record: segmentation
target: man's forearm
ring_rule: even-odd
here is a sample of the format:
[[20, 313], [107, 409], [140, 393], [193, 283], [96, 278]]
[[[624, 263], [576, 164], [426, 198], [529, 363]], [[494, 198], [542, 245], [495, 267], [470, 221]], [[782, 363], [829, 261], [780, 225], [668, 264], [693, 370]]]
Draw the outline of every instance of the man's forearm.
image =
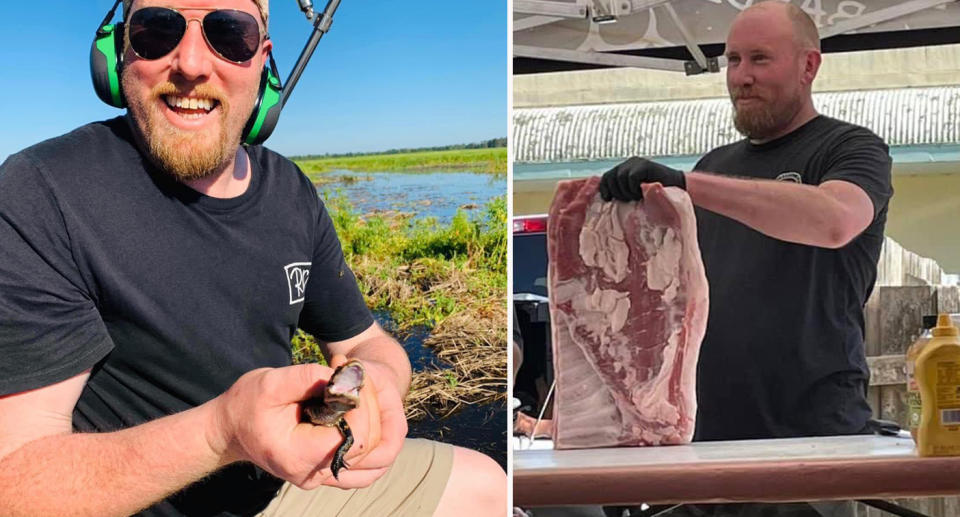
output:
[[138, 426], [111, 433], [81, 433], [46, 436], [28, 443], [0, 459], [0, 512], [5, 516], [70, 516], [74, 515], [121, 516], [129, 515], [158, 501], [228, 463], [217, 451], [206, 431], [213, 425], [214, 413], [209, 403], [199, 407]]
[[687, 189], [694, 204], [738, 221], [768, 236], [789, 242], [831, 248], [841, 247], [859, 231], [851, 227], [848, 207], [817, 186], [767, 180], [734, 178], [701, 172], [691, 172], [686, 175]]

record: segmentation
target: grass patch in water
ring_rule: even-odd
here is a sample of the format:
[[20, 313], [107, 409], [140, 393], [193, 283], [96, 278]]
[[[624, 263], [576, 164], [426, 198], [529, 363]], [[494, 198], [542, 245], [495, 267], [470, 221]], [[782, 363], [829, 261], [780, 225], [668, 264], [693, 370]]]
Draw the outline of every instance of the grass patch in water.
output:
[[498, 174], [507, 174], [507, 147], [499, 148], [432, 151], [340, 157], [295, 160], [295, 162], [310, 179], [315, 182], [321, 181], [324, 173], [337, 170], [348, 170], [361, 172], [400, 172], [435, 171], [468, 171]]
[[[471, 215], [460, 209], [449, 224], [441, 225], [434, 218], [412, 219], [409, 214], [394, 212], [360, 216], [346, 197], [338, 193], [324, 192], [324, 198], [342, 244], [345, 256], [371, 309], [388, 311], [400, 334], [420, 325], [432, 330], [424, 345], [432, 348], [447, 368], [415, 372], [406, 406], [408, 418], [415, 419], [429, 413], [448, 415], [464, 404], [485, 403], [504, 398], [506, 386], [506, 202], [504, 196], [498, 197]], [[321, 353], [312, 338], [298, 333], [293, 344], [296, 361], [315, 360]]]
[[361, 181], [372, 181], [374, 176], [366, 175], [360, 175], [324, 174], [311, 178], [314, 184], [318, 186], [334, 183], [341, 183], [347, 185], [355, 184]]

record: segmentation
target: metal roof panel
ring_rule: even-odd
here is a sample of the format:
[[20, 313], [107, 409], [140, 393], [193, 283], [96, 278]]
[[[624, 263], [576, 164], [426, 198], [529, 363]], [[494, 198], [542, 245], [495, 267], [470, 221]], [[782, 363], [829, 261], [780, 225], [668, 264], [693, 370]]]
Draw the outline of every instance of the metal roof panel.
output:
[[[710, 99], [517, 109], [513, 110], [513, 135], [515, 161], [521, 163], [566, 162], [616, 159], [632, 156], [660, 156], [701, 155], [716, 147], [736, 141], [743, 137], [733, 128], [731, 102], [725, 98]], [[952, 144], [960, 143], [960, 86], [817, 93], [813, 95], [815, 105], [820, 113], [866, 127], [878, 134], [890, 146]]]

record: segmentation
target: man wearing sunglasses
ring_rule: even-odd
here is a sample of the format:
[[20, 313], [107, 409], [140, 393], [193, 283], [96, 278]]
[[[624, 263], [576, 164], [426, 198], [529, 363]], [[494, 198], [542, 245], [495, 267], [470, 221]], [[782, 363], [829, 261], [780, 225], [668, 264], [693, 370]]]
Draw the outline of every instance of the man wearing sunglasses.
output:
[[[480, 453], [424, 440], [407, 440], [402, 401], [410, 382], [410, 366], [403, 349], [374, 323], [342, 254], [331, 221], [310, 182], [288, 160], [261, 147], [238, 145], [254, 107], [269, 54], [267, 0], [137, 0], [125, 3], [121, 83], [128, 116], [86, 126], [13, 155], [0, 168], [0, 363], [0, 513], [7, 515], [311, 515], [502, 515], [506, 507], [506, 477], [497, 464]], [[331, 476], [331, 458], [343, 439], [338, 429], [299, 423], [299, 402], [321, 392], [333, 370], [319, 365], [290, 366], [289, 340], [297, 325], [316, 335], [333, 367], [355, 358], [365, 365], [366, 379], [358, 407], [345, 417], [356, 439], [337, 478]]]

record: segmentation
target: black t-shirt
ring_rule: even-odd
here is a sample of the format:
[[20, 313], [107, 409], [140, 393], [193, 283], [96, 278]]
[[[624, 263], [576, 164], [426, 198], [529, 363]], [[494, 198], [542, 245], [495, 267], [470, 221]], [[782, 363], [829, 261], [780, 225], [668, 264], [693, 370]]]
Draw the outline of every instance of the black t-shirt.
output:
[[758, 145], [745, 140], [713, 150], [699, 161], [695, 170], [731, 176], [789, 181], [815, 186], [829, 180], [844, 180], [862, 187], [874, 204], [874, 219], [864, 232], [839, 250], [790, 243], [766, 236], [736, 221], [697, 207], [698, 236], [710, 291], [709, 317], [698, 366], [698, 408], [696, 440], [712, 440], [852, 434], [862, 432], [872, 413], [865, 397], [869, 374], [863, 351], [864, 305], [875, 281], [889, 198], [893, 194], [890, 182], [891, 161], [886, 144], [869, 130], [820, 115], [797, 130], [777, 140]]
[[[74, 430], [84, 432], [113, 431], [203, 404], [223, 392], [242, 374], [258, 367], [280, 367], [291, 363], [290, 340], [298, 325], [324, 341], [346, 340], [374, 322], [343, 256], [331, 220], [310, 181], [287, 159], [260, 146], [248, 147], [252, 177], [245, 194], [221, 200], [203, 195], [160, 173], [137, 149], [124, 118], [91, 124], [11, 156], [0, 168], [0, 394], [15, 393], [52, 384], [93, 368], [74, 411]], [[240, 463], [147, 510], [145, 515], [252, 515], [270, 500], [281, 483], [250, 465]]]

